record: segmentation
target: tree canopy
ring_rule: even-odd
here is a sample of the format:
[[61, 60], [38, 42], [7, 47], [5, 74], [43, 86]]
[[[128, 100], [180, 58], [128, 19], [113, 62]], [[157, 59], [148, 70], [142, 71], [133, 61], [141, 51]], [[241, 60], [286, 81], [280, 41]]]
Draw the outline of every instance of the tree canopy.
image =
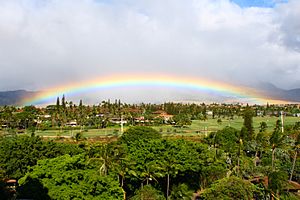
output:
[[234, 200], [238, 199], [249, 200], [253, 199], [254, 192], [258, 191], [257, 190], [255, 186], [251, 183], [240, 178], [232, 176], [232, 177], [220, 179], [216, 183], [212, 184], [210, 188], [206, 189], [201, 196], [203, 200], [221, 199], [224, 200]]
[[121, 142], [129, 143], [132, 142], [139, 140], [160, 139], [158, 138], [161, 138], [161, 134], [157, 131], [154, 129], [150, 127], [142, 126], [135, 126], [137, 127], [132, 127], [125, 131], [121, 138]]
[[123, 199], [123, 192], [121, 187], [119, 187], [119, 183], [110, 176], [101, 176], [96, 169], [89, 166], [84, 155], [83, 154], [74, 156], [66, 155], [51, 159], [47, 159], [38, 161], [37, 165], [31, 168], [31, 169], [19, 182], [21, 186], [20, 191], [22, 198], [42, 199], [48, 196], [49, 199], [59, 199], [63, 200], [72, 199], [101, 199], [114, 200]]
[[60, 155], [69, 154], [77, 154], [83, 151], [83, 149], [81, 149], [76, 145], [43, 141], [40, 137], [32, 136], [14, 136], [12, 137], [6, 137], [0, 140], [0, 168], [5, 171], [5, 175], [11, 178], [20, 178], [25, 175], [28, 167], [36, 165], [38, 160], [48, 158], [52, 158], [56, 157]]

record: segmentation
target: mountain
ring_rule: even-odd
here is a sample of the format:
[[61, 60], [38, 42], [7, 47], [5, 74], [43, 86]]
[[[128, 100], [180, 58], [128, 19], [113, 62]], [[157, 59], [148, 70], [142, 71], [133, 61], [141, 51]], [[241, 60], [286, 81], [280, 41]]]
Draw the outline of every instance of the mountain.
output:
[[287, 90], [279, 88], [274, 85], [270, 83], [260, 83], [258, 86], [262, 94], [270, 98], [280, 100], [295, 102], [300, 102], [300, 88], [293, 89]]
[[300, 102], [300, 88], [296, 88], [298, 89], [292, 89], [287, 91], [286, 94], [288, 98], [294, 101]]
[[20, 105], [20, 103], [23, 98], [27, 98], [31, 97], [37, 93], [37, 92], [28, 91], [24, 90], [17, 90], [13, 91], [6, 91], [0, 92], [0, 106], [7, 105]]
[[[280, 100], [294, 102], [300, 102], [300, 88], [288, 90], [281, 89], [270, 83], [259, 83], [256, 87], [261, 95], [269, 99]], [[34, 96], [39, 92], [35, 92], [23, 90], [16, 90], [14, 91], [6, 91], [0, 92], [0, 106], [7, 105], [21, 105], [21, 101], [25, 98], [29, 98]], [[205, 102], [210, 100], [212, 102], [227, 102], [232, 99], [229, 97], [214, 96], [214, 94], [209, 94], [209, 96], [203, 96], [200, 99], [199, 96], [193, 96], [190, 91], [185, 91], [185, 93], [181, 93], [177, 90], [176, 93], [172, 94], [172, 99], [168, 99], [168, 101], [176, 101], [180, 102], [184, 101], [188, 102], [189, 101], [198, 101]], [[162, 96], [158, 96], [161, 98], [166, 97], [166, 93]]]

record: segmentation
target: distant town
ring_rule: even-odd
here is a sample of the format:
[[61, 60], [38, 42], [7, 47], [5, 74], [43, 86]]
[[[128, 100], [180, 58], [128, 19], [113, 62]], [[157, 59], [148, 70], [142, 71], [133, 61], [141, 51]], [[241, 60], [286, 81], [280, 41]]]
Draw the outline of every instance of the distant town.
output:
[[[97, 105], [84, 105], [81, 99], [77, 104], [71, 101], [67, 101], [64, 96], [61, 99], [57, 98], [56, 104], [43, 107], [27, 106], [22, 107], [6, 106], [0, 107], [0, 124], [3, 132], [9, 133], [13, 130], [17, 133], [22, 133], [26, 130], [37, 131], [70, 129], [71, 127], [75, 129], [103, 129], [111, 127], [126, 126], [135, 126], [139, 125], [148, 126], [153, 126], [172, 125], [172, 127], [186, 127], [192, 124], [193, 121], [214, 122], [222, 124], [222, 120], [225, 122], [229, 120], [232, 124], [243, 117], [243, 112], [246, 107], [250, 107], [254, 113], [254, 117], [263, 120], [267, 121], [271, 118], [280, 117], [281, 115], [285, 118], [290, 119], [300, 117], [300, 104], [264, 105], [252, 105], [236, 103], [237, 104], [219, 104], [215, 103], [209, 104], [202, 103], [198, 104], [193, 103], [189, 104], [179, 103], [174, 103], [170, 102], [161, 104], [130, 104], [124, 103], [119, 100], [110, 101], [112, 100], [103, 101]], [[208, 132], [215, 131], [213, 125], [211, 130], [207, 127]], [[289, 119], [285, 121], [289, 124]]]

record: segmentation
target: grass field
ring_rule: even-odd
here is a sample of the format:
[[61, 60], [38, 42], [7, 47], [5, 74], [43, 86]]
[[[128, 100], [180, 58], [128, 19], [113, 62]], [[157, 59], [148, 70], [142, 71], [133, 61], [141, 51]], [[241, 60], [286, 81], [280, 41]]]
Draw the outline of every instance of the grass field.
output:
[[[174, 136], [179, 135], [192, 136], [209, 133], [210, 132], [219, 130], [227, 126], [233, 127], [237, 129], [241, 129], [243, 122], [243, 117], [236, 117], [232, 120], [225, 119], [227, 118], [222, 119], [222, 123], [218, 124], [216, 119], [209, 119], [205, 121], [198, 120], [194, 120], [191, 125], [183, 128], [175, 127], [170, 125], [158, 126], [154, 126], [153, 128], [160, 132], [165, 136]], [[111, 127], [103, 129], [90, 129], [83, 131], [83, 136], [87, 138], [99, 137], [112, 136], [120, 134], [120, 127]], [[78, 130], [62, 130], [64, 131], [56, 130], [47, 130], [45, 131], [36, 131], [36, 135], [44, 136], [49, 137], [54, 137], [58, 136], [67, 137], [76, 136], [74, 135], [80, 131]], [[266, 122], [268, 126], [268, 131], [273, 131], [276, 121], [280, 118], [276, 117], [254, 117], [253, 120], [253, 125], [256, 131], [259, 131], [259, 126], [262, 121]], [[285, 117], [284, 122], [285, 125], [293, 124], [296, 122], [300, 121], [300, 118], [294, 117]], [[124, 126], [125, 131], [128, 127]]]
[[[195, 134], [208, 133], [214, 131], [216, 131], [222, 129], [227, 126], [229, 126], [235, 128], [239, 130], [242, 128], [243, 124], [243, 118], [241, 117], [236, 117], [232, 120], [229, 120], [224, 118], [220, 124], [217, 123], [217, 119], [209, 119], [205, 121], [199, 120], [194, 120], [191, 125], [185, 128], [175, 128], [171, 126], [153, 127], [157, 130], [158, 130], [163, 133], [168, 134], [186, 134], [190, 135], [190, 134], [194, 135]], [[275, 128], [276, 121], [281, 118], [275, 117], [254, 117], [253, 120], [253, 125], [255, 130], [258, 131], [260, 126], [261, 121], [262, 122], [266, 122], [268, 127], [267, 131], [271, 131]], [[287, 125], [293, 124], [296, 122], [300, 121], [300, 118], [294, 117], [285, 117], [284, 120], [284, 124]]]

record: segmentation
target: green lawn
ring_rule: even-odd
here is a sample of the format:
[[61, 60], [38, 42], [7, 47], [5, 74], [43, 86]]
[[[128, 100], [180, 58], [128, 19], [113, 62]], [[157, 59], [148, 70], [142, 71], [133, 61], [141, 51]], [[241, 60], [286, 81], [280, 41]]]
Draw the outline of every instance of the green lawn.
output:
[[[163, 133], [164, 134], [184, 134], [191, 135], [204, 133], [208, 133], [210, 132], [219, 130], [225, 128], [223, 127], [229, 126], [237, 129], [240, 130], [243, 125], [243, 118], [241, 117], [236, 117], [232, 120], [230, 120], [226, 118], [222, 118], [222, 123], [218, 124], [217, 121], [219, 119], [213, 119], [211, 118], [205, 121], [199, 120], [194, 120], [190, 126], [183, 128], [176, 128], [171, 126], [167, 126], [153, 127], [157, 130]], [[254, 117], [253, 120], [253, 125], [255, 130], [258, 131], [260, 126], [261, 121], [262, 122], [266, 122], [268, 126], [268, 131], [272, 131], [274, 129], [276, 122], [276, 121], [281, 118], [275, 117]], [[300, 121], [300, 118], [294, 117], [285, 117], [284, 120], [284, 124], [286, 125], [293, 124], [296, 122]]]
[[[114, 135], [119, 134], [120, 130], [120, 128], [116, 127], [112, 128], [100, 129], [89, 129], [83, 130], [83, 136], [87, 138], [101, 136], [110, 136]], [[69, 137], [77, 135], [75, 134], [81, 131], [79, 130], [61, 130], [63, 131], [57, 130], [51, 130], [39, 131], [39, 130], [35, 132], [36, 135], [43, 136], [58, 136]]]
[[[193, 122], [191, 126], [192, 129], [197, 129], [197, 128], [201, 130], [207, 129], [210, 131], [215, 131], [224, 128], [225, 126], [229, 126], [240, 130], [243, 125], [243, 118], [241, 117], [236, 117], [232, 120], [225, 119], [221, 119], [223, 123], [219, 124], [217, 123], [217, 119], [209, 119], [206, 121], [200, 121], [198, 120]], [[264, 121], [265, 122], [266, 122], [268, 127], [268, 131], [272, 131], [274, 128], [277, 120], [281, 118], [278, 117], [254, 117], [253, 120], [253, 126], [256, 131], [258, 131], [260, 126], [260, 123]], [[294, 117], [285, 117], [284, 120], [284, 124], [287, 125], [293, 124], [296, 122], [300, 121], [300, 118]]]

